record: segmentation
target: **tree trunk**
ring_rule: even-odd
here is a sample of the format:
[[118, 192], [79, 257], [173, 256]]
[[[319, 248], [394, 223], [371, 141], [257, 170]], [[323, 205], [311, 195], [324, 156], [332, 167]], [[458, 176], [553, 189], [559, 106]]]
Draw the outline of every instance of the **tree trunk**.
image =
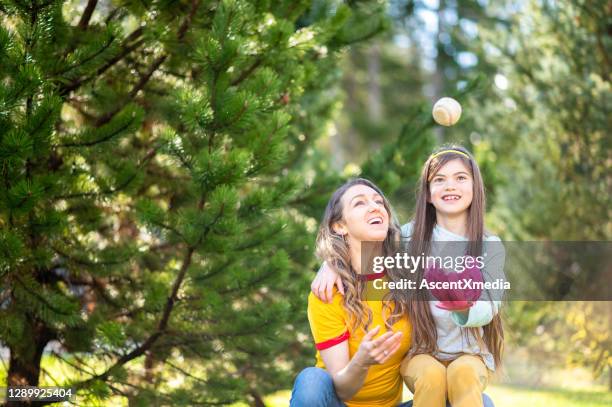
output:
[[250, 393], [253, 398], [253, 402], [252, 406], [255, 407], [266, 407], [262, 397], [256, 392], [255, 391], [251, 391], [251, 393]]
[[380, 55], [380, 43], [373, 43], [370, 48], [368, 54], [367, 66], [368, 68], [368, 112], [371, 121], [378, 122], [382, 120], [383, 113], [382, 100], [382, 93], [380, 83], [381, 70]]
[[[440, 41], [440, 34], [444, 33], [446, 29], [444, 22], [444, 12], [446, 8], [446, 1], [441, 0], [437, 11], [438, 25], [435, 39], [435, 43], [437, 48], [437, 55], [435, 61], [435, 70], [432, 78], [433, 90], [433, 97], [434, 95], [433, 103], [443, 96], [444, 96], [444, 83], [445, 79], [444, 68], [444, 48]], [[434, 126], [434, 134], [437, 144], [440, 145], [444, 142], [444, 130], [442, 126]]]
[[[49, 341], [54, 339], [51, 331], [39, 321], [32, 321], [26, 316], [24, 319], [31, 322], [24, 327], [24, 333], [18, 346], [14, 347], [10, 347], [10, 353], [9, 366], [7, 380], [7, 386], [38, 386], [40, 373], [41, 361], [43, 351]], [[36, 405], [20, 401], [8, 401], [3, 405], [6, 407], [14, 407], [28, 405]]]

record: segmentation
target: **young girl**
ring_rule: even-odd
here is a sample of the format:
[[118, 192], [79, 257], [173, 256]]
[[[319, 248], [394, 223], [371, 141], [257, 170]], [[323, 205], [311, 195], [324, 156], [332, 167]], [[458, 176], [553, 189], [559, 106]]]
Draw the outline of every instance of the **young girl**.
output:
[[[414, 393], [414, 407], [443, 407], [447, 398], [453, 407], [466, 407], [483, 406], [482, 394], [491, 373], [500, 366], [503, 343], [503, 331], [499, 312], [500, 301], [477, 301], [467, 309], [450, 311], [441, 309], [422, 291], [417, 291], [417, 295], [409, 297], [408, 314], [413, 326], [411, 350], [402, 363], [401, 372], [408, 387]], [[459, 146], [452, 146], [439, 150], [430, 156], [424, 165], [420, 181], [414, 218], [412, 222], [402, 227], [402, 237], [411, 239], [410, 252], [414, 255], [431, 252], [432, 242], [451, 241], [465, 243], [467, 254], [476, 257], [482, 255], [486, 258], [484, 276], [499, 273], [503, 266], [505, 253], [498, 237], [485, 235], [484, 226], [485, 194], [482, 178], [477, 164], [467, 150]], [[313, 285], [313, 292], [325, 297], [328, 285], [339, 284], [337, 277], [331, 267], [324, 265]], [[418, 279], [422, 278], [423, 270], [419, 269]]]
[[291, 407], [380, 406], [395, 407], [400, 404], [402, 393], [402, 379], [400, 373], [400, 365], [410, 346], [410, 326], [405, 307], [384, 296], [383, 301], [364, 301], [364, 289], [368, 281], [383, 277], [377, 274], [367, 275], [361, 274], [361, 250], [363, 241], [376, 242], [373, 255], [388, 255], [394, 242], [399, 239], [400, 229], [382, 192], [372, 183], [364, 179], [357, 179], [348, 182], [334, 193], [327, 206], [317, 239], [317, 253], [319, 257], [335, 267], [346, 289], [345, 296], [335, 293], [331, 303], [326, 304], [312, 294], [308, 298], [308, 316], [317, 351], [315, 367], [308, 368], [301, 372], [296, 379], [290, 403]]

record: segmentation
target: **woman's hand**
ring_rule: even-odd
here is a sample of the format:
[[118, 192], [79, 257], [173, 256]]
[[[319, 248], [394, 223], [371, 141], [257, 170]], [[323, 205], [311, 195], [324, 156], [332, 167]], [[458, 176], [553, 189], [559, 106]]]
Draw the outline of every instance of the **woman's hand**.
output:
[[395, 332], [389, 331], [385, 333], [378, 338], [373, 339], [380, 330], [380, 326], [376, 326], [364, 336], [358, 350], [354, 356], [355, 362], [359, 363], [362, 367], [368, 367], [375, 364], [383, 364], [398, 350], [401, 345], [402, 332]]
[[374, 338], [380, 330], [380, 325], [371, 330], [364, 336], [356, 353], [350, 359], [348, 341], [344, 341], [334, 346], [321, 351], [321, 356], [326, 367], [332, 376], [334, 387], [339, 398], [344, 401], [349, 400], [361, 389], [369, 370], [372, 365], [385, 363], [393, 354], [397, 352], [401, 344], [401, 332], [394, 333], [389, 331], [374, 340]]
[[329, 267], [325, 261], [317, 273], [317, 274], [311, 285], [311, 290], [315, 296], [316, 296], [322, 301], [326, 303], [331, 303], [333, 298], [333, 288], [335, 284], [340, 294], [344, 295], [344, 288], [340, 276], [330, 267]]

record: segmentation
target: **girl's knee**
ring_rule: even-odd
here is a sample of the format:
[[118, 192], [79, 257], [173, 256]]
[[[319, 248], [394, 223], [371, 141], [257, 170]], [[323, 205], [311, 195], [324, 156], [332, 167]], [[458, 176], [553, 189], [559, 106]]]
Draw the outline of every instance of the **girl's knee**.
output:
[[483, 363], [479, 361], [475, 361], [474, 359], [460, 358], [450, 364], [447, 368], [447, 376], [448, 382], [460, 382], [464, 383], [469, 382], [479, 382], [483, 389], [486, 385], [488, 380], [487, 371]]
[[416, 389], [416, 387], [437, 388], [444, 389], [446, 382], [446, 367], [431, 355], [415, 355], [403, 368], [401, 373], [406, 383], [410, 389]]
[[422, 368], [416, 377], [413, 378], [415, 388], [440, 389], [442, 392], [446, 387], [446, 368], [442, 364], [438, 363], [432, 363], [422, 367]]
[[432, 364], [423, 368], [421, 375], [419, 376], [419, 380], [421, 379], [425, 381], [439, 383], [444, 383], [446, 380], [446, 369], [443, 365], [439, 364]]
[[467, 363], [451, 363], [447, 369], [447, 384], [449, 393], [460, 393], [476, 391], [480, 392], [484, 390], [488, 382], [488, 378], [485, 372], [477, 366]]
[[463, 378], [478, 378], [478, 373], [477, 369], [473, 366], [469, 364], [463, 363], [451, 363], [447, 369], [447, 374], [449, 379], [458, 377]]

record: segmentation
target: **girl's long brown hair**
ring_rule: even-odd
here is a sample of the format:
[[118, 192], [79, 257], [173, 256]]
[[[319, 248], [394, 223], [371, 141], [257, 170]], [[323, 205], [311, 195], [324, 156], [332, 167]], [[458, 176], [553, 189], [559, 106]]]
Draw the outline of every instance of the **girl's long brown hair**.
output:
[[[419, 182], [411, 239], [409, 246], [409, 252], [411, 256], [418, 256], [423, 253], [428, 254], [431, 248], [431, 241], [436, 220], [436, 210], [430, 200], [429, 184], [438, 171], [447, 163], [457, 159], [461, 160], [473, 177], [473, 199], [468, 211], [467, 221], [468, 255], [476, 257], [481, 255], [484, 235], [484, 214], [486, 205], [484, 185], [478, 165], [468, 150], [461, 146], [452, 145], [441, 148], [434, 152], [424, 164]], [[429, 297], [426, 290], [416, 290], [416, 294], [408, 298], [408, 314], [413, 327], [412, 338], [413, 343], [410, 353], [414, 355], [424, 353], [430, 354], [437, 352], [437, 333], [435, 323], [429, 307]], [[489, 324], [483, 327], [483, 334], [481, 338], [478, 328], [467, 328], [468, 332], [473, 333], [480, 345], [484, 344], [493, 356], [496, 366], [500, 366], [502, 357], [504, 336], [501, 316], [498, 312]], [[417, 270], [417, 282], [422, 281], [424, 269]], [[442, 151], [446, 151], [438, 155]]]
[[[369, 180], [361, 178], [357, 178], [348, 181], [334, 192], [327, 205], [318, 233], [316, 241], [316, 253], [319, 259], [327, 262], [339, 275], [345, 288], [345, 294], [343, 298], [343, 305], [349, 316], [353, 331], [361, 327], [367, 332], [372, 321], [372, 312], [363, 302], [366, 282], [361, 279], [351, 265], [349, 246], [342, 235], [335, 232], [333, 228], [334, 224], [342, 221], [343, 208], [342, 198], [348, 189], [356, 185], [364, 185], [370, 187], [381, 196], [389, 217], [389, 229], [386, 237], [382, 244], [382, 251], [379, 255], [390, 256], [394, 254], [400, 234], [400, 228], [396, 217], [387, 199], [379, 188]], [[407, 313], [405, 302], [394, 300], [397, 294], [390, 291], [383, 299], [385, 314], [385, 326], [390, 330], [393, 324]]]

